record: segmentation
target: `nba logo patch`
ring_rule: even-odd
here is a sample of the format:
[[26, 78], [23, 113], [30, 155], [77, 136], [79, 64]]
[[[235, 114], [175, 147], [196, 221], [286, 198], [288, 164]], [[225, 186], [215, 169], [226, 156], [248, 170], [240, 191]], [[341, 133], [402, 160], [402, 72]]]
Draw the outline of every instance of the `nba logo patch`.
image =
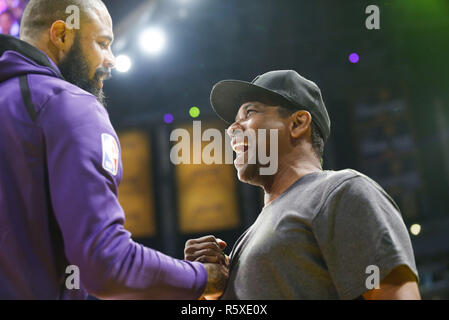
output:
[[102, 154], [103, 156], [102, 161], [102, 165], [105, 170], [109, 172], [115, 176], [118, 172], [119, 156], [119, 150], [118, 145], [115, 138], [109, 134], [104, 133], [101, 135], [102, 141]]

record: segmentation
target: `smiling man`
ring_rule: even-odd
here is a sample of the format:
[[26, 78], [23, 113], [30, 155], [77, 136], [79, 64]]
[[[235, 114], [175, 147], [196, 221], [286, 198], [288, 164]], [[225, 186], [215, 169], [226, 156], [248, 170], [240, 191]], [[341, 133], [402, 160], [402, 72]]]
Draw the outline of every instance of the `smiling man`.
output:
[[[265, 205], [255, 222], [236, 242], [230, 255], [229, 281], [221, 299], [420, 299], [417, 283], [418, 276], [410, 239], [398, 208], [394, 202], [376, 182], [354, 170], [329, 171], [323, 170], [321, 164], [324, 145], [330, 134], [330, 121], [320, 90], [316, 84], [304, 78], [293, 70], [269, 72], [256, 78], [252, 83], [228, 79], [215, 85], [211, 94], [211, 103], [216, 113], [230, 125], [228, 132], [237, 155], [235, 165], [239, 179], [244, 182], [262, 187], [265, 193]], [[278, 143], [278, 170], [272, 175], [260, 174], [261, 161], [250, 162], [251, 139], [246, 143], [237, 143], [247, 131], [277, 130], [279, 139], [268, 143]], [[191, 261], [223, 261], [228, 264], [222, 253], [225, 243], [210, 236], [201, 238], [190, 240], [186, 243], [185, 258]]]
[[[113, 39], [112, 20], [105, 5], [99, 0], [31, 0], [23, 14], [21, 40], [0, 34], [0, 294], [0, 299], [85, 299], [88, 293], [104, 299], [196, 299], [204, 293], [221, 292], [228, 271], [222, 265], [194, 263], [175, 259], [132, 241], [130, 233], [124, 229], [124, 213], [118, 201], [117, 193], [122, 174], [122, 168], [119, 142], [103, 104], [103, 81], [109, 77], [114, 66], [114, 57], [110, 49]], [[75, 29], [67, 22], [70, 6], [78, 8], [80, 13], [80, 29]], [[66, 285], [66, 270], [78, 270], [82, 283]]]

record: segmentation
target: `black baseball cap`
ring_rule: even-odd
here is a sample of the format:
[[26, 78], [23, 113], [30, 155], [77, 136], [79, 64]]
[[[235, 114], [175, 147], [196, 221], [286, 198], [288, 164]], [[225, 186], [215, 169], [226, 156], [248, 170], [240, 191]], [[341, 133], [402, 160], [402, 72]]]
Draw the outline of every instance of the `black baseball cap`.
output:
[[278, 70], [268, 72], [255, 78], [251, 83], [245, 81], [235, 80], [223, 80], [214, 85], [210, 98], [212, 107], [218, 116], [228, 123], [234, 123], [236, 115], [241, 105], [246, 102], [253, 101], [257, 101], [271, 105], [277, 105], [294, 110], [307, 110], [312, 116], [312, 120], [318, 128], [325, 142], [330, 134], [330, 128], [331, 122], [321, 94], [321, 91], [315, 83], [303, 77], [293, 70]]

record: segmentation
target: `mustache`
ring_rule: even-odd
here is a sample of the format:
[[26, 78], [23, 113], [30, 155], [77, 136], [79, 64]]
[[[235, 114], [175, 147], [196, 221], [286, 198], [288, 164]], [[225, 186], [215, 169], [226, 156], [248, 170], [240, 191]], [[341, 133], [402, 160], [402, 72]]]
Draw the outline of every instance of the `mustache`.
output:
[[111, 78], [112, 76], [112, 70], [108, 68], [100, 67], [96, 70], [95, 77], [97, 79], [103, 78], [103, 80], [107, 80]]

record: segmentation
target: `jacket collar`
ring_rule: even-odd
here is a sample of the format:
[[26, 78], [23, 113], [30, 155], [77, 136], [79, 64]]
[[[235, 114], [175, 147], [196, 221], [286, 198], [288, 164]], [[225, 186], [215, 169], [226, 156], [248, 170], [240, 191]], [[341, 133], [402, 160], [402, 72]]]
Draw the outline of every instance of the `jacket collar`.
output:
[[60, 72], [50, 60], [44, 53], [33, 46], [17, 38], [8, 35], [4, 35], [0, 34], [0, 56], [2, 56], [5, 51], [14, 51], [32, 60], [38, 64], [52, 69], [57, 74], [60, 79], [64, 79]]

